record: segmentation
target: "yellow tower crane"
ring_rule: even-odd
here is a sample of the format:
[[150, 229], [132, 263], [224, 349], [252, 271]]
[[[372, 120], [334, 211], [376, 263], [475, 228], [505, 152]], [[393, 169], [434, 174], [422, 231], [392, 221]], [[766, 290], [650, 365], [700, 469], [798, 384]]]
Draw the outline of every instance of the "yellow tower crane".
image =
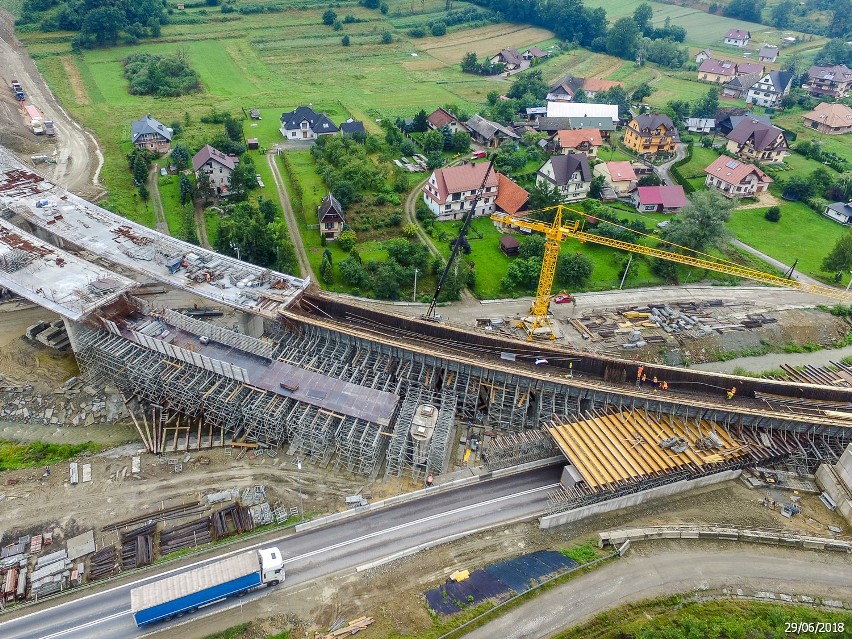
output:
[[650, 246], [613, 239], [582, 231], [578, 220], [562, 225], [563, 211], [567, 210], [587, 218], [585, 212], [562, 205], [542, 209], [541, 212], [555, 210], [555, 216], [552, 223], [535, 220], [514, 218], [506, 214], [496, 213], [491, 216], [492, 220], [501, 224], [539, 232], [546, 236], [546, 243], [536, 295], [528, 316], [519, 325], [527, 330], [529, 341], [537, 335], [548, 335], [551, 340], [555, 338], [549, 315], [550, 299], [561, 242], [568, 238], [617, 248], [690, 266], [823, 296], [845, 302], [852, 302], [852, 293], [837, 288], [800, 282], [789, 277], [774, 275], [699, 253], [702, 257], [676, 253]]

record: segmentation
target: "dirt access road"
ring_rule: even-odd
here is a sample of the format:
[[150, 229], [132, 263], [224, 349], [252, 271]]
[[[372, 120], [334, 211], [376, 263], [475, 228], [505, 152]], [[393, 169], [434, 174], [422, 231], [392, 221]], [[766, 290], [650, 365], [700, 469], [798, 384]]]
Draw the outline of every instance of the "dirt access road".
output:
[[[93, 200], [103, 196], [105, 192], [99, 182], [99, 173], [103, 163], [103, 156], [93, 135], [81, 127], [58, 102], [37, 70], [33, 61], [14, 33], [14, 19], [7, 11], [0, 9], [0, 81], [4, 86], [0, 88], [0, 143], [19, 155], [23, 161], [29, 161], [30, 155], [48, 155], [57, 163], [40, 165], [39, 169], [54, 181], [82, 197]], [[26, 127], [20, 107], [10, 89], [12, 79], [20, 81], [27, 96], [27, 104], [34, 104], [41, 110], [45, 118], [55, 123], [56, 137], [36, 136]]]

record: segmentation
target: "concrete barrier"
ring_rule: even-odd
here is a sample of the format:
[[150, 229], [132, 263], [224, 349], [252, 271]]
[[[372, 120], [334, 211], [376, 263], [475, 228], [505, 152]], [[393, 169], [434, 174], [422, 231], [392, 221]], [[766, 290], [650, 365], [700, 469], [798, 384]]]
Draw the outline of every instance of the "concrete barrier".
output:
[[628, 542], [632, 543], [657, 539], [692, 539], [734, 541], [746, 543], [760, 543], [802, 548], [810, 550], [825, 550], [852, 554], [852, 539], [832, 539], [797, 535], [778, 531], [730, 528], [710, 525], [704, 526], [687, 524], [655, 527], [640, 529], [628, 529], [599, 532], [599, 544], [601, 548], [608, 546], [618, 547]]
[[742, 470], [729, 470], [691, 480], [683, 480], [636, 493], [544, 517], [540, 518], [540, 529], [547, 529], [578, 521], [594, 515], [639, 505], [657, 499], [685, 492], [691, 490], [738, 478], [741, 474]]

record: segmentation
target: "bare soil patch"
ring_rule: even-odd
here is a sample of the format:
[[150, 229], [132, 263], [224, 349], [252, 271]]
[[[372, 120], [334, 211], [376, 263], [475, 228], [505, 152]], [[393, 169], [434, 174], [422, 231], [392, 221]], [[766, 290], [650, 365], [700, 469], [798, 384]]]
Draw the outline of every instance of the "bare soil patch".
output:
[[427, 51], [430, 55], [447, 64], [458, 64], [466, 53], [472, 51], [476, 52], [478, 56], [491, 56], [495, 55], [504, 48], [518, 48], [528, 46], [552, 38], [553, 34], [549, 31], [544, 29], [502, 23], [478, 29], [460, 31], [438, 39], [431, 40], [422, 50]]
[[84, 82], [77, 67], [70, 56], [62, 56], [60, 59], [64, 70], [70, 83], [75, 98], [75, 102], [79, 105], [88, 105], [91, 103], [85, 87]]

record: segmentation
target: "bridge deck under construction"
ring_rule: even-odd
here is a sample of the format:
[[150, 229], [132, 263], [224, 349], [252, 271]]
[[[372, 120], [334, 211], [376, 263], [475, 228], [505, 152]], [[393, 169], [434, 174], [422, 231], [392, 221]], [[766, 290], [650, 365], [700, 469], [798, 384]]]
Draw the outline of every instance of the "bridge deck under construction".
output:
[[725, 467], [738, 459], [751, 460], [773, 458], [775, 452], [745, 434], [735, 438], [728, 430], [709, 420], [685, 419], [677, 415], [663, 414], [657, 415], [639, 409], [609, 413], [595, 413], [584, 420], [572, 421], [556, 416], [549, 432], [553, 440], [577, 471], [588, 489], [594, 492], [617, 490], [626, 485], [673, 474], [701, 474]]

